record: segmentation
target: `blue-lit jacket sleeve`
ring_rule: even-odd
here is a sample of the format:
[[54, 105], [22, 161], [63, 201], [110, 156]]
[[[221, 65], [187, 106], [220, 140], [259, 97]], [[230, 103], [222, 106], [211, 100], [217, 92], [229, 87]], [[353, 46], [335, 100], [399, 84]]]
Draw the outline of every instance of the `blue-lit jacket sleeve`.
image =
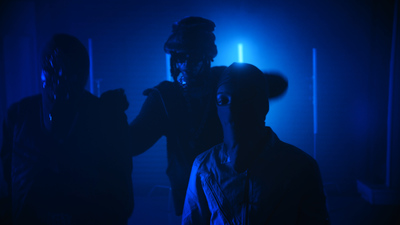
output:
[[203, 190], [199, 172], [199, 167], [201, 162], [198, 157], [194, 162], [193, 165], [187, 190], [186, 195], [182, 217], [182, 225], [203, 224], [210, 224], [211, 214], [210, 210], [209, 210], [207, 201]]
[[151, 147], [165, 134], [167, 123], [167, 118], [162, 98], [160, 94], [157, 90], [154, 90], [149, 93], [139, 113], [135, 119], [130, 123], [129, 127], [130, 145], [134, 156], [141, 154], [147, 150]]
[[300, 201], [298, 224], [311, 225], [323, 225], [330, 224], [329, 218], [326, 205], [326, 198], [324, 193], [322, 181], [320, 171], [318, 165], [315, 160], [311, 163], [304, 167], [304, 169], [302, 172], [303, 176], [297, 177], [301, 179], [302, 187], [298, 187], [302, 194]]
[[3, 141], [0, 152], [0, 156], [2, 169], [3, 174], [1, 174], [2, 178], [2, 182], [5, 181], [5, 185], [1, 184], [0, 199], [0, 221], [2, 221], [2, 224], [11, 224], [12, 212], [12, 181], [11, 179], [12, 163], [13, 134], [12, 123], [12, 115], [16, 116], [15, 113], [11, 113], [16, 106], [17, 105], [13, 105], [8, 112], [7, 116], [3, 122]]

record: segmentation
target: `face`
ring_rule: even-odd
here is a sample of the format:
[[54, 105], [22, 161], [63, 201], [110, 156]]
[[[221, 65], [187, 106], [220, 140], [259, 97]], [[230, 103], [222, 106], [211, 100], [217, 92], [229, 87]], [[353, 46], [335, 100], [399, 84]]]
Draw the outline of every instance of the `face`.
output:
[[46, 96], [50, 102], [63, 102], [78, 99], [80, 94], [84, 88], [81, 83], [79, 77], [76, 73], [72, 73], [68, 71], [68, 68], [66, 68], [66, 58], [64, 57], [55, 50], [54, 54], [46, 58], [46, 60], [44, 63], [41, 76], [43, 91]]
[[217, 94], [217, 98], [216, 100], [218, 108], [218, 114], [220, 118], [222, 124], [229, 124], [234, 127], [241, 126], [243, 122], [247, 120], [249, 115], [248, 112], [249, 110], [248, 105], [249, 105], [235, 89], [234, 85], [230, 83], [222, 84], [218, 89]]
[[179, 82], [183, 85], [199, 86], [203, 83], [204, 79], [203, 73], [204, 71], [204, 64], [205, 58], [184, 53], [180, 53], [178, 54], [177, 55], [176, 67], [180, 72], [180, 74], [178, 78], [178, 82]]
[[258, 105], [262, 103], [256, 101], [255, 93], [247, 90], [245, 93], [241, 93], [245, 89], [241, 89], [231, 83], [226, 83], [221, 85], [218, 89], [217, 93], [216, 100], [218, 111], [218, 115], [220, 119], [221, 123], [224, 128], [224, 132], [228, 130], [233, 133], [237, 137], [243, 137], [252, 129], [256, 127], [265, 126], [263, 121], [265, 116], [261, 114]]

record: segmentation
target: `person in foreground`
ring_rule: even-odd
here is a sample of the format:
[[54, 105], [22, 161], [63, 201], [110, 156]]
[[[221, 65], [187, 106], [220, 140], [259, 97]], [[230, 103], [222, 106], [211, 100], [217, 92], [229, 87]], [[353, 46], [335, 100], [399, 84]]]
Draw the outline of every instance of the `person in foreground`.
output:
[[0, 196], [0, 224], [61, 224], [65, 225], [110, 224], [126, 224], [133, 210], [133, 197], [131, 177], [132, 162], [127, 150], [126, 136], [128, 127], [125, 111], [128, 105], [124, 98], [117, 97], [124, 95], [116, 91], [105, 93], [99, 98], [84, 90], [89, 74], [89, 56], [87, 50], [77, 38], [67, 34], [55, 34], [44, 48], [42, 59], [42, 93], [25, 98], [10, 107], [3, 125], [3, 143], [0, 153], [5, 179], [8, 185], [6, 196]]
[[320, 172], [316, 161], [306, 153], [294, 146], [281, 141], [270, 127], [265, 127], [264, 121], [269, 109], [268, 92], [268, 80], [258, 68], [250, 64], [242, 63], [233, 63], [223, 73], [218, 85], [216, 100], [218, 113], [223, 129], [224, 138], [222, 143], [199, 155], [195, 160], [193, 164], [186, 196], [181, 224], [329, 224], [328, 216]]
[[[170, 181], [175, 213], [178, 217], [182, 214], [183, 206], [192, 165], [196, 156], [223, 141], [223, 133], [214, 102], [218, 81], [226, 66], [210, 66], [217, 54], [214, 31], [215, 25], [213, 21], [200, 17], [189, 16], [184, 18], [172, 25], [172, 33], [165, 42], [164, 51], [171, 56], [170, 63], [173, 82], [164, 81], [153, 88], [146, 89], [143, 94], [147, 96], [137, 117], [130, 123], [129, 131], [133, 155], [143, 154], [163, 136], [167, 138], [167, 148], [168, 166], [166, 172]], [[273, 85], [271, 97], [279, 97], [287, 87], [287, 81], [279, 74], [267, 74]]]

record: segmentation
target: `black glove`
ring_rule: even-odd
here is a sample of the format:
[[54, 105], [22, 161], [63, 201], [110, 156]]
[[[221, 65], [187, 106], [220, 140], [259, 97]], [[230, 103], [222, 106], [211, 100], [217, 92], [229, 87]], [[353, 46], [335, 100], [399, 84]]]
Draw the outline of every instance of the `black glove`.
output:
[[129, 106], [129, 102], [128, 101], [125, 93], [123, 89], [119, 87], [119, 89], [110, 90], [105, 92], [101, 95], [100, 99], [104, 107], [109, 110], [121, 111], [123, 112], [127, 110]]

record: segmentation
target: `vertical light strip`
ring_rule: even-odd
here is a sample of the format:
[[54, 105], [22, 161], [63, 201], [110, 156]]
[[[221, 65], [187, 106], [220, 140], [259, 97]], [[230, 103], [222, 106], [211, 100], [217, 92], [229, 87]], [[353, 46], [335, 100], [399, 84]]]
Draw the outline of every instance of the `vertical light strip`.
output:
[[90, 37], [88, 40], [88, 47], [89, 61], [90, 65], [89, 70], [89, 75], [90, 89], [90, 93], [94, 94], [94, 89], [93, 85], [94, 87], [93, 73], [93, 69], [92, 52], [92, 40]]
[[238, 44], [238, 62], [243, 62], [243, 46], [240, 42], [240, 44]]
[[397, 25], [397, 16], [398, 0], [396, 0], [395, 3], [393, 20], [392, 35], [391, 51], [390, 64], [389, 81], [388, 104], [387, 127], [387, 134], [386, 161], [386, 182], [385, 182], [387, 187], [391, 187], [391, 164], [392, 142], [392, 121], [393, 117], [392, 113], [393, 109], [393, 92], [394, 74], [395, 56]]
[[312, 49], [313, 55], [312, 53], [313, 74], [312, 78], [313, 82], [313, 121], [314, 141], [314, 159], [316, 159], [317, 148], [316, 147], [316, 142], [318, 122], [317, 117], [317, 52], [316, 48], [314, 48]]
[[166, 54], [166, 80], [171, 81], [173, 81], [173, 79], [171, 75], [170, 68], [170, 60], [171, 56], [170, 54]]

